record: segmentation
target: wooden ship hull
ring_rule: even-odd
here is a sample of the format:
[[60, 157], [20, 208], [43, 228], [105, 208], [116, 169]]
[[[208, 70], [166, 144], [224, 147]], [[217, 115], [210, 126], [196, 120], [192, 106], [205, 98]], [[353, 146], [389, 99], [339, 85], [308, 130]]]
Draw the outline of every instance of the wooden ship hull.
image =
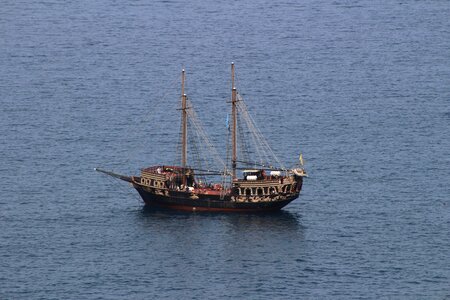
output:
[[217, 196], [205, 195], [196, 200], [192, 200], [189, 195], [185, 195], [181, 193], [171, 193], [167, 196], [153, 194], [139, 187], [135, 187], [138, 192], [147, 206], [171, 209], [183, 211], [214, 212], [266, 212], [277, 211], [281, 209], [297, 198], [298, 194], [294, 196], [290, 196], [283, 200], [279, 200], [264, 202], [235, 202], [230, 200], [230, 196], [221, 199]]
[[[187, 211], [245, 212], [255, 212], [276, 211], [281, 209], [299, 196], [302, 184], [301, 176], [296, 183], [295, 191], [288, 191], [276, 194], [244, 195], [235, 194], [231, 192], [225, 192], [218, 190], [201, 189], [190, 191], [180, 191], [151, 187], [141, 184], [141, 178], [132, 178], [131, 183], [140, 195], [146, 205], [151, 206]], [[271, 189], [268, 185], [266, 190]]]
[[255, 181], [239, 180], [234, 181], [231, 189], [226, 190], [219, 184], [208, 186], [201, 186], [196, 182], [192, 169], [190, 169], [189, 184], [183, 185], [180, 175], [182, 167], [166, 166], [155, 166], [142, 170], [141, 176], [126, 176], [117, 174], [99, 169], [96, 170], [130, 183], [137, 191], [147, 206], [188, 211], [231, 212], [264, 212], [280, 210], [298, 197], [303, 183], [303, 176], [294, 174], [288, 177], [278, 178], [264, 178]]
[[[307, 176], [303, 166], [303, 159], [300, 155], [300, 166], [289, 169], [283, 167], [257, 128], [249, 114], [241, 96], [237, 92], [234, 83], [234, 64], [232, 63], [231, 126], [227, 124], [228, 130], [231, 134], [231, 157], [229, 166], [220, 158], [199, 123], [184, 90], [185, 72], [182, 71], [181, 106], [181, 165], [175, 166], [159, 165], [142, 169], [140, 176], [126, 176], [99, 169], [95, 170], [128, 182], [138, 191], [146, 206], [189, 211], [246, 212], [264, 212], [280, 210], [298, 197], [303, 186], [303, 178]], [[213, 166], [214, 171], [189, 167], [187, 163], [188, 153], [188, 122], [190, 118], [193, 126], [198, 132], [204, 143], [198, 148], [208, 148], [216, 154], [215, 160], [218, 164]], [[241, 137], [239, 143], [242, 155], [246, 156], [242, 152], [248, 141], [255, 141], [255, 153], [260, 154], [258, 163], [238, 160], [238, 112], [246, 118], [242, 124], [246, 124], [253, 138], [245, 140]], [[222, 177], [221, 183], [207, 184], [208, 176]], [[278, 168], [262, 161], [267, 158], [272, 158], [279, 164]], [[237, 171], [242, 171], [242, 176], [238, 176]], [[196, 157], [205, 158], [197, 153]], [[247, 148], [245, 154], [249, 152]]]

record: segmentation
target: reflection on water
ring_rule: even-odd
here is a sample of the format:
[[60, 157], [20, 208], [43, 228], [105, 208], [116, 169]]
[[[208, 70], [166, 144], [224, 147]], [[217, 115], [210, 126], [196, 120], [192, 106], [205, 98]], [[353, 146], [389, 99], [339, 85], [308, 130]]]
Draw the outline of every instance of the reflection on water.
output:
[[205, 225], [212, 222], [223, 224], [227, 229], [243, 233], [247, 231], [253, 232], [257, 231], [274, 233], [279, 232], [295, 232], [303, 234], [304, 228], [301, 222], [301, 218], [300, 214], [283, 210], [267, 213], [222, 213], [200, 212], [185, 212], [144, 206], [138, 213], [139, 217], [147, 223], [166, 222], [179, 221], [183, 221], [183, 226], [188, 226], [200, 223]]
[[303, 226], [301, 225], [300, 216], [296, 214], [285, 211], [280, 211], [267, 214], [231, 214], [226, 216], [229, 222], [229, 224], [240, 230], [243, 228], [251, 230], [253, 229], [266, 230], [276, 230], [291, 231], [302, 230]]
[[[271, 213], [199, 213], [164, 210], [144, 207], [134, 212], [135, 218], [136, 233], [143, 248], [148, 253], [152, 253], [153, 263], [159, 265], [158, 269], [165, 273], [183, 274], [181, 280], [185, 278], [187, 274], [195, 274], [196, 278], [193, 282], [189, 281], [189, 288], [201, 281], [212, 281], [221, 282], [225, 279], [230, 282], [236, 282], [236, 299], [241, 293], [242, 287], [250, 285], [257, 286], [274, 279], [274, 273], [278, 272], [276, 280], [286, 281], [302, 272], [302, 264], [309, 256], [304, 232], [306, 228], [301, 224], [301, 215], [284, 210]], [[228, 280], [225, 274], [230, 274]]]

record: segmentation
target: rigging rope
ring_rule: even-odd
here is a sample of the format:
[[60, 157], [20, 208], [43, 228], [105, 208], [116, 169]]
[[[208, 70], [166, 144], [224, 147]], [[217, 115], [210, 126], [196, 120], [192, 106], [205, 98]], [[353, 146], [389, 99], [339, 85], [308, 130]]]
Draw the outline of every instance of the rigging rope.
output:
[[[238, 97], [237, 106], [238, 110], [241, 114], [248, 128], [252, 138], [256, 151], [258, 155], [261, 160], [261, 165], [271, 161], [273, 159], [283, 169], [285, 169], [284, 165], [283, 165], [275, 154], [265, 138], [257, 127], [255, 122], [251, 115], [249, 114], [248, 109], [241, 95], [239, 94], [236, 96]], [[266, 161], [262, 160], [266, 158]]]
[[195, 111], [192, 107], [192, 102], [188, 99], [187, 101], [189, 109], [187, 111], [188, 116], [190, 120], [192, 126], [195, 131], [195, 132], [207, 147], [206, 147], [209, 151], [209, 153], [214, 161], [218, 163], [219, 163], [225, 170], [226, 166], [225, 162], [221, 159], [220, 155], [210, 140], [197, 116]]

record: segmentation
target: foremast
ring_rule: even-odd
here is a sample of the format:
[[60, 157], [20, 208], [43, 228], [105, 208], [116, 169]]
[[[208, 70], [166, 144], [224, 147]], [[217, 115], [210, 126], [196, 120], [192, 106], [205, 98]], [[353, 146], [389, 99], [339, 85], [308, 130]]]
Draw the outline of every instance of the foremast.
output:
[[232, 177], [234, 181], [236, 178], [236, 170], [237, 164], [236, 166], [237, 158], [237, 143], [236, 139], [237, 121], [237, 112], [236, 105], [237, 99], [236, 101], [237, 91], [235, 85], [234, 63], [232, 63], [231, 66], [231, 70], [232, 92], [232, 97], [231, 101], [232, 105]]
[[182, 153], [181, 164], [183, 169], [185, 169], [187, 164], [187, 114], [186, 99], [187, 97], [185, 93], [185, 71], [186, 70], [182, 69], [181, 88], [181, 103], [182, 125], [182, 138], [181, 136], [182, 142], [181, 140], [182, 148]]

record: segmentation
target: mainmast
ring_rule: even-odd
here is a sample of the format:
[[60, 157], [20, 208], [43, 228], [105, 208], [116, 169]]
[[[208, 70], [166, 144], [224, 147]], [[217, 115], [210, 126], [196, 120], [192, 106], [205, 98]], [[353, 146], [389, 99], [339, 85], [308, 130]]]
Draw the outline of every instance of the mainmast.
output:
[[232, 105], [232, 175], [234, 180], [236, 177], [236, 168], [237, 154], [236, 139], [237, 119], [236, 102], [236, 98], [237, 92], [235, 87], [234, 68], [234, 63], [232, 63], [231, 66], [232, 91], [232, 97], [231, 101]]
[[182, 73], [182, 78], [181, 93], [182, 105], [181, 109], [182, 113], [182, 161], [181, 163], [183, 168], [186, 168], [187, 158], [187, 118], [186, 103], [186, 99], [187, 97], [184, 91], [185, 83], [185, 71], [183, 68]]

